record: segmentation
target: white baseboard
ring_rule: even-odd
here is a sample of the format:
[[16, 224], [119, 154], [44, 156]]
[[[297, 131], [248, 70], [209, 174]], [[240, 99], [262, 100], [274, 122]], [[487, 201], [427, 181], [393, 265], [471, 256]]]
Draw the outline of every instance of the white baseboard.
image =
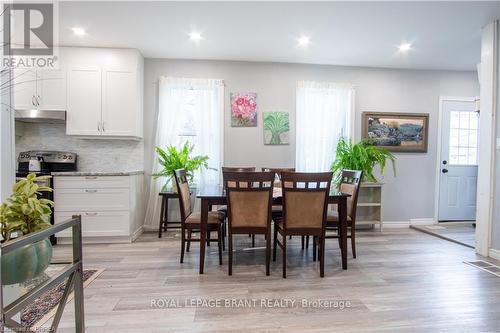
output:
[[431, 225], [435, 224], [435, 222], [434, 218], [417, 218], [413, 219], [410, 219], [409, 224], [412, 225], [418, 226], [423, 225]]
[[500, 260], [500, 250], [494, 249], [489, 249], [489, 257], [494, 258], [492, 259]]
[[409, 228], [409, 221], [384, 221], [383, 224], [383, 228]]

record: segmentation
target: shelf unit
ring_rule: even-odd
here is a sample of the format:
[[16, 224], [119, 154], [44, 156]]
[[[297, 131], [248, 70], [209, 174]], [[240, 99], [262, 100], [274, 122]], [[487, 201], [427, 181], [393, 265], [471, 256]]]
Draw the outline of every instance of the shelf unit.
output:
[[362, 182], [360, 185], [357, 207], [356, 218], [356, 225], [379, 225], [379, 231], [382, 231], [383, 226], [382, 215], [383, 211], [382, 202], [382, 191], [383, 183], [376, 183]]

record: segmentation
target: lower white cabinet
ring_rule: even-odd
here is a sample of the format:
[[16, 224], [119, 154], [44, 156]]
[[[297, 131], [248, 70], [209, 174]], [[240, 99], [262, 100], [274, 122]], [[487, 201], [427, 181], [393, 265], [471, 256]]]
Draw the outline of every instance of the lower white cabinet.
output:
[[[54, 176], [54, 218], [56, 224], [69, 219], [73, 215], [82, 215], [82, 234], [84, 243], [131, 242], [141, 234], [144, 214], [142, 188], [142, 175], [132, 175], [128, 176]], [[57, 234], [58, 242], [66, 243], [71, 241], [71, 229]]]

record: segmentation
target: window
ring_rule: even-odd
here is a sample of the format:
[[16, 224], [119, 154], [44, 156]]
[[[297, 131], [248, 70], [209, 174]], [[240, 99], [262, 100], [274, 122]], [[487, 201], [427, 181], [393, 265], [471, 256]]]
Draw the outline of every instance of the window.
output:
[[[208, 79], [161, 78], [159, 86], [159, 103], [156, 146], [165, 147], [172, 145], [180, 148], [186, 141], [195, 145], [193, 155], [209, 155], [209, 166], [219, 170], [222, 164], [223, 114], [224, 85], [222, 80]], [[202, 170], [195, 175], [195, 183], [202, 185], [215, 185], [220, 184], [220, 172], [212, 170]]]
[[335, 158], [336, 147], [339, 137], [343, 136], [350, 138], [352, 134], [352, 124], [354, 105], [354, 90], [352, 86], [343, 84], [314, 82], [302, 82], [297, 83], [296, 110], [296, 169], [300, 171], [317, 172], [329, 170]]
[[477, 165], [478, 155], [478, 113], [474, 111], [450, 111], [450, 132], [449, 155], [449, 163], [452, 165]]

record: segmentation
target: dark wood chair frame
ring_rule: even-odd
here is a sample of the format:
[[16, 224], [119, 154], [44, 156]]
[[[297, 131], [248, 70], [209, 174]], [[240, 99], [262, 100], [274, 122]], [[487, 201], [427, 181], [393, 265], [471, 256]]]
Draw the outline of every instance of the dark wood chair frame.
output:
[[[256, 167], [229, 167], [223, 166], [222, 168], [222, 172], [254, 172], [256, 171]], [[249, 234], [249, 238], [250, 236], [252, 239], [252, 247], [255, 247], [255, 235]], [[225, 207], [223, 207], [221, 211], [224, 211], [226, 214], [227, 216], [227, 208]], [[225, 227], [224, 236], [225, 236], [227, 231]]]
[[[360, 183], [362, 178], [362, 171], [356, 170], [349, 170], [345, 169], [347, 170], [342, 170], [340, 184], [350, 184], [357, 186], [355, 192], [352, 197], [352, 207], [350, 212], [347, 213], [351, 221], [348, 221], [348, 232], [350, 229], [350, 233], [346, 237], [351, 239], [351, 243], [353, 258], [356, 258], [356, 254], [355, 235], [356, 235], [355, 226], [357, 206], [358, 196], [360, 187]], [[339, 246], [341, 246], [341, 239], [338, 234], [338, 226], [334, 225], [334, 223], [327, 221], [326, 230], [328, 231], [333, 230], [337, 231], [337, 235], [329, 235], [325, 237], [328, 239], [337, 238], [339, 242]]]
[[[180, 263], [183, 263], [185, 251], [189, 252], [191, 242], [198, 242], [202, 241], [198, 238], [196, 239], [192, 238], [192, 233], [195, 232], [200, 231], [201, 227], [201, 223], [186, 223], [185, 221], [190, 216], [186, 216], [186, 211], [182, 197], [181, 192], [181, 184], [187, 183], [186, 170], [182, 169], [177, 169], [174, 173], [178, 191], [179, 191], [179, 201], [181, 220], [181, 252]], [[210, 236], [207, 239], [207, 243], [211, 240], [216, 240], [218, 244], [219, 264], [222, 265], [222, 240], [222, 230], [224, 222], [222, 219], [221, 222], [217, 224], [208, 224], [207, 229], [208, 235], [210, 235], [210, 231], [217, 231], [217, 239], [211, 239]], [[186, 232], [188, 233], [187, 238], [186, 237]]]
[[[306, 173], [282, 172], [283, 209], [282, 228], [280, 228], [276, 222], [275, 224], [273, 242], [273, 261], [276, 261], [276, 250], [278, 245], [282, 249], [283, 261], [283, 278], [286, 278], [286, 257], [287, 253], [286, 248], [286, 236], [310, 236], [317, 237], [319, 241], [320, 263], [320, 276], [324, 278], [324, 264], [325, 236], [328, 202], [328, 198], [330, 191], [332, 176], [332, 172], [316, 173]], [[287, 228], [287, 212], [286, 197], [289, 192], [324, 192], [323, 217], [322, 226], [319, 228]], [[314, 248], [313, 256], [313, 260], [316, 261], [316, 252]], [[282, 237], [282, 243], [278, 239], [278, 232]], [[291, 183], [292, 187], [285, 186], [287, 183]], [[302, 183], [305, 187], [296, 187]], [[321, 184], [327, 184], [322, 187]], [[306, 206], [304, 209], [308, 209]]]
[[[266, 275], [270, 275], [271, 240], [271, 217], [273, 194], [273, 184], [275, 176], [273, 172], [223, 172], [223, 183], [226, 190], [228, 216], [228, 275], [232, 275], [233, 251], [233, 234], [251, 234], [253, 237], [256, 233], [265, 235], [266, 241]], [[269, 198], [267, 208], [267, 222], [265, 227], [259, 227], [251, 226], [247, 227], [237, 226], [232, 226], [231, 215], [231, 204], [230, 195], [234, 192], [268, 192]], [[228, 186], [229, 182], [234, 182], [235, 186]]]

